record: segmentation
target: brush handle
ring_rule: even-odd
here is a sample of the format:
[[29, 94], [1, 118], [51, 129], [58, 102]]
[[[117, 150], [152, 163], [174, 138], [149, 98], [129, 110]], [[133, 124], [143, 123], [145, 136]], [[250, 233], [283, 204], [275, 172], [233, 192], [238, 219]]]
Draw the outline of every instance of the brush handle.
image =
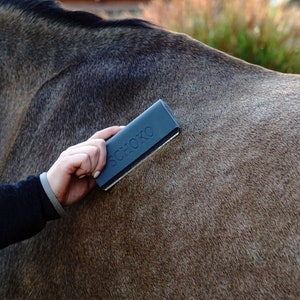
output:
[[160, 148], [170, 140], [179, 134], [180, 128], [172, 112], [166, 103], [162, 100], [159, 100], [132, 121], [123, 129], [113, 137], [107, 141], [107, 162], [105, 167], [96, 179], [97, 183], [102, 189], [107, 190], [115, 184], [156, 150]]

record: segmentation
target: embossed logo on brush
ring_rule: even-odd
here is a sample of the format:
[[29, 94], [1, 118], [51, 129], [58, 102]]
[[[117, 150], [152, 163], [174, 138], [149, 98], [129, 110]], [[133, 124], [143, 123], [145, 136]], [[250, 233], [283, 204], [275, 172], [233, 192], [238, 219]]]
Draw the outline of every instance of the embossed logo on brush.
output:
[[113, 167], [117, 166], [118, 162], [122, 161], [129, 155], [133, 152], [138, 150], [140, 147], [142, 145], [151, 139], [154, 135], [154, 131], [152, 127], [148, 126], [145, 127], [145, 128], [141, 130], [133, 137], [128, 140], [120, 147], [108, 156], [108, 163]]

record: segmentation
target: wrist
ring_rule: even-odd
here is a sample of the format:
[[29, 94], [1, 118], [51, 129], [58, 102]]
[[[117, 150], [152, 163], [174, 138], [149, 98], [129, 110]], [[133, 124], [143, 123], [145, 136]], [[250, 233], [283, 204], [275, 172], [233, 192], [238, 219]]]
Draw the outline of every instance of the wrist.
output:
[[40, 180], [44, 190], [50, 201], [57, 212], [60, 216], [64, 216], [65, 215], [65, 211], [63, 207], [59, 201], [56, 197], [48, 181], [46, 172], [45, 172], [41, 174], [40, 175]]

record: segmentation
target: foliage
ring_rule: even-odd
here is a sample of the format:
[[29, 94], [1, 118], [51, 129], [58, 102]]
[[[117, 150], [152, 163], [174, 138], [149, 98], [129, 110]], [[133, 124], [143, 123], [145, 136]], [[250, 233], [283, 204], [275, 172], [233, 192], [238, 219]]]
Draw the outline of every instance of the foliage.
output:
[[271, 6], [269, 0], [153, 0], [150, 4], [143, 9], [143, 17], [157, 24], [174, 31], [184, 32], [201, 41], [213, 47], [221, 50], [251, 63], [257, 64], [278, 71], [292, 73], [300, 73], [300, 13], [298, 9], [293, 8], [281, 5], [275, 7]]

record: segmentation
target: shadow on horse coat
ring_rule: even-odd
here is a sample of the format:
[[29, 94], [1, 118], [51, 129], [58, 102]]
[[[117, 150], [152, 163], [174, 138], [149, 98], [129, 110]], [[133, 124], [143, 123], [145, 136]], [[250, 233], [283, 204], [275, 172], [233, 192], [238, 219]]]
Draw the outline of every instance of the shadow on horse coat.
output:
[[64, 11], [51, 1], [0, 1], [0, 182], [12, 183], [31, 174], [37, 174], [47, 169], [64, 148], [87, 138], [97, 130], [110, 125], [124, 125], [161, 97], [171, 106], [182, 128], [182, 134], [141, 165], [108, 192], [95, 189], [85, 200], [69, 209], [66, 217], [48, 224], [46, 229], [33, 238], [0, 251], [0, 299], [288, 299], [300, 298], [300, 262], [300, 178], [300, 76], [277, 73], [240, 61], [181, 34], [172, 33], [138, 20], [108, 21], [89, 14]]

